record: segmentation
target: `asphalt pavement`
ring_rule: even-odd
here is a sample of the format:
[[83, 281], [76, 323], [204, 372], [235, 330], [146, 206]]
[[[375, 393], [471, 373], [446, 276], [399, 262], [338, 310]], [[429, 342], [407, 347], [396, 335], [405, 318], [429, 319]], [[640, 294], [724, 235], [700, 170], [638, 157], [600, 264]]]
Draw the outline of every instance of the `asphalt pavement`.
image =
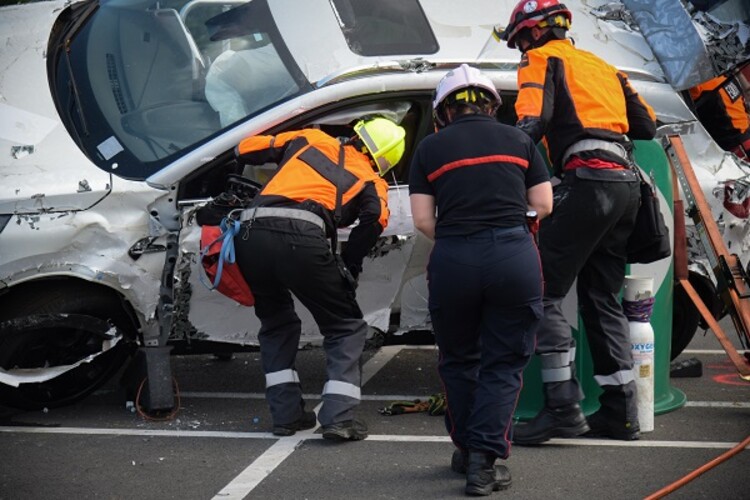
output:
[[[149, 421], [129, 406], [126, 393], [116, 379], [77, 405], [43, 411], [28, 412], [0, 406], [0, 500], [69, 499], [343, 499], [463, 498], [464, 478], [448, 468], [453, 447], [445, 431], [442, 417], [419, 413], [384, 417], [377, 410], [396, 400], [424, 399], [442, 390], [436, 372], [437, 351], [431, 346], [393, 345], [367, 351], [364, 357], [363, 401], [357, 415], [369, 424], [370, 438], [360, 442], [332, 443], [322, 439], [318, 428], [281, 439], [272, 435], [270, 417], [263, 396], [264, 380], [257, 353], [238, 354], [226, 362], [209, 355], [173, 356], [172, 365], [179, 392], [179, 410], [167, 421]], [[655, 429], [634, 442], [591, 439], [557, 439], [536, 447], [514, 446], [508, 462], [514, 480], [511, 489], [493, 494], [492, 498], [543, 499], [640, 499], [652, 494], [731, 449], [750, 434], [750, 383], [739, 379], [713, 335], [700, 332], [679, 359], [698, 358], [703, 364], [703, 376], [695, 378], [672, 378], [670, 384], [687, 395], [687, 403], [679, 409], [655, 417]], [[749, 499], [750, 452], [746, 449], [670, 494], [668, 499]], [[316, 408], [325, 379], [324, 355], [320, 348], [299, 351], [297, 367], [310, 408]]]

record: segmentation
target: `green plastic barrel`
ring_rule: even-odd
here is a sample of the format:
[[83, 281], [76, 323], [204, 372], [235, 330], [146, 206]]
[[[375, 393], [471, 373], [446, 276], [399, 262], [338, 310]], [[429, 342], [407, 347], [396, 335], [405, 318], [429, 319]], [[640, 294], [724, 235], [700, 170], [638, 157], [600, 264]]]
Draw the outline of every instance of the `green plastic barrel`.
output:
[[[671, 258], [647, 265], [630, 265], [625, 274], [654, 276], [655, 302], [650, 323], [654, 331], [654, 399], [655, 415], [681, 408], [686, 402], [685, 394], [670, 385], [670, 357], [672, 326], [673, 296], [673, 259]], [[661, 208], [670, 231], [674, 235], [672, 214], [673, 206], [671, 171], [665, 152], [657, 141], [636, 141], [635, 159], [647, 175], [653, 173], [656, 185], [660, 193]], [[576, 359], [576, 374], [586, 397], [581, 403], [584, 413], [591, 414], [599, 408], [598, 396], [602, 393], [593, 376], [593, 367], [589, 348], [582, 322], [578, 316], [578, 325], [573, 325], [573, 335], [577, 342]], [[516, 419], [529, 420], [544, 406], [544, 399], [541, 378], [541, 366], [538, 356], [534, 356], [524, 372], [523, 387], [515, 413]]]

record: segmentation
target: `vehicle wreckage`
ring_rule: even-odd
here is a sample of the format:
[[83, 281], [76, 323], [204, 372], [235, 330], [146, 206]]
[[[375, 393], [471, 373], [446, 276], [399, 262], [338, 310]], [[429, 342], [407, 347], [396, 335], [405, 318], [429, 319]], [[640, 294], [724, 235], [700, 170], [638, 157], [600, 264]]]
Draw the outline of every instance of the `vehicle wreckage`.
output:
[[[495, 0], [410, 0], [367, 2], [348, 0], [170, 0], [55, 0], [0, 8], [0, 35], [4, 42], [0, 80], [0, 223], [0, 396], [6, 404], [28, 409], [65, 405], [85, 397], [118, 371], [136, 350], [148, 377], [151, 409], [172, 405], [168, 357], [170, 352], [228, 352], [256, 347], [258, 322], [251, 310], [204, 286], [199, 257], [200, 228], [194, 221], [195, 210], [222, 194], [228, 174], [240, 174], [262, 183], [274, 165], [237, 166], [232, 154], [235, 144], [248, 135], [312, 126], [342, 135], [355, 117], [378, 112], [398, 120], [407, 130], [407, 152], [389, 180], [390, 224], [365, 262], [357, 296], [374, 338], [430, 329], [425, 272], [430, 243], [413, 229], [408, 198], [408, 164], [416, 143], [432, 130], [430, 102], [434, 87], [447, 70], [464, 62], [479, 67], [494, 80], [504, 100], [497, 119], [513, 124], [518, 55], [491, 37], [496, 24], [505, 22], [516, 2]], [[633, 85], [656, 110], [660, 136], [680, 135], [728, 246], [747, 263], [750, 244], [748, 211], [726, 209], [750, 206], [750, 165], [719, 148], [693, 114], [683, 90], [716, 75], [733, 71], [748, 92], [748, 8], [733, 0], [700, 11], [679, 0], [568, 0], [574, 19], [570, 35], [578, 46], [598, 54], [628, 74]], [[693, 305], [677, 287], [672, 298], [670, 258], [638, 269], [655, 277], [655, 288], [664, 288], [673, 304], [672, 358], [687, 345], [701, 321]], [[709, 265], [688, 219], [689, 278], [717, 317], [723, 313]], [[300, 306], [303, 329], [301, 346], [318, 345], [322, 339], [310, 315]], [[663, 210], [669, 210], [672, 193], [660, 193]]]

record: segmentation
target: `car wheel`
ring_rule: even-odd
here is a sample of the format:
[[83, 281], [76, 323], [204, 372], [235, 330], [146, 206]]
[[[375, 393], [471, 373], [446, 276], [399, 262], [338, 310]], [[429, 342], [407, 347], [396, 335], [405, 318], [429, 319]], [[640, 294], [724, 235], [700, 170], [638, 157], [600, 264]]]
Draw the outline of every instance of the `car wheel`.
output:
[[674, 289], [672, 331], [670, 360], [673, 360], [685, 349], [692, 339], [699, 324], [700, 314], [682, 286], [676, 284]]
[[[708, 328], [698, 310], [682, 286], [676, 283], [674, 287], [673, 310], [673, 327], [671, 343], [671, 360], [675, 359], [690, 343], [698, 327], [706, 329]], [[689, 281], [714, 318], [719, 319], [725, 314], [723, 304], [717, 293], [713, 282], [705, 276], [691, 271], [689, 275]]]
[[101, 386], [117, 372], [134, 351], [135, 328], [117, 296], [112, 292], [97, 287], [75, 285], [70, 287], [50, 289], [38, 286], [28, 287], [1, 303], [4, 311], [0, 316], [0, 368], [7, 371], [16, 368], [36, 368], [73, 365], [93, 354], [101, 352], [104, 342], [108, 342], [106, 332], [114, 327], [117, 334], [123, 333], [123, 338], [107, 351], [54, 378], [41, 382], [23, 383], [16, 387], [0, 383], [0, 399], [9, 406], [30, 410], [63, 406], [79, 401]]

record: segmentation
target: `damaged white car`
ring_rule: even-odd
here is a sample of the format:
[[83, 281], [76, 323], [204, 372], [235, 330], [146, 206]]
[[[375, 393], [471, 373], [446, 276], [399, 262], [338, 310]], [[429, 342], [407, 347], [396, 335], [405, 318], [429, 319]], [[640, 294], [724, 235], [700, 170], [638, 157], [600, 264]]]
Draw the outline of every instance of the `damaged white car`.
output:
[[[494, 80], [504, 100], [497, 119], [513, 124], [518, 54], [491, 39], [494, 25], [506, 22], [516, 2], [509, 0], [165, 0], [57, 0], [0, 8], [0, 35], [4, 48], [0, 56], [0, 396], [5, 403], [28, 409], [64, 405], [86, 396], [119, 370], [136, 349], [157, 354], [148, 370], [161, 368], [167, 352], [222, 352], [255, 347], [259, 324], [252, 311], [209, 289], [202, 283], [199, 256], [200, 227], [194, 221], [194, 211], [225, 191], [228, 175], [238, 174], [263, 183], [274, 165], [244, 166], [234, 162], [233, 147], [248, 135], [315, 126], [335, 135], [344, 134], [352, 120], [365, 114], [387, 114], [407, 130], [406, 155], [389, 176], [391, 223], [365, 262], [357, 297], [375, 336], [430, 329], [426, 300], [425, 267], [431, 244], [415, 233], [410, 214], [407, 185], [409, 160], [417, 142], [432, 131], [431, 97], [437, 83], [447, 70], [465, 62], [479, 67]], [[713, 192], [727, 179], [745, 179], [746, 171], [739, 161], [719, 149], [694, 116], [674, 79], [621, 3], [592, 0], [565, 1], [575, 20], [570, 35], [579, 46], [600, 55], [629, 74], [631, 82], [656, 111], [661, 133], [680, 133], [733, 249], [746, 254], [748, 222], [729, 215]], [[676, 293], [673, 337], [684, 349], [698, 326], [698, 316], [689, 300]], [[692, 256], [693, 278], [707, 303], [719, 304], [700, 254]], [[302, 344], [317, 344], [322, 340], [311, 317], [299, 306], [303, 324]], [[671, 292], [671, 262], [667, 259], [649, 266], [649, 272]], [[686, 82], [697, 78], [688, 72]]]

